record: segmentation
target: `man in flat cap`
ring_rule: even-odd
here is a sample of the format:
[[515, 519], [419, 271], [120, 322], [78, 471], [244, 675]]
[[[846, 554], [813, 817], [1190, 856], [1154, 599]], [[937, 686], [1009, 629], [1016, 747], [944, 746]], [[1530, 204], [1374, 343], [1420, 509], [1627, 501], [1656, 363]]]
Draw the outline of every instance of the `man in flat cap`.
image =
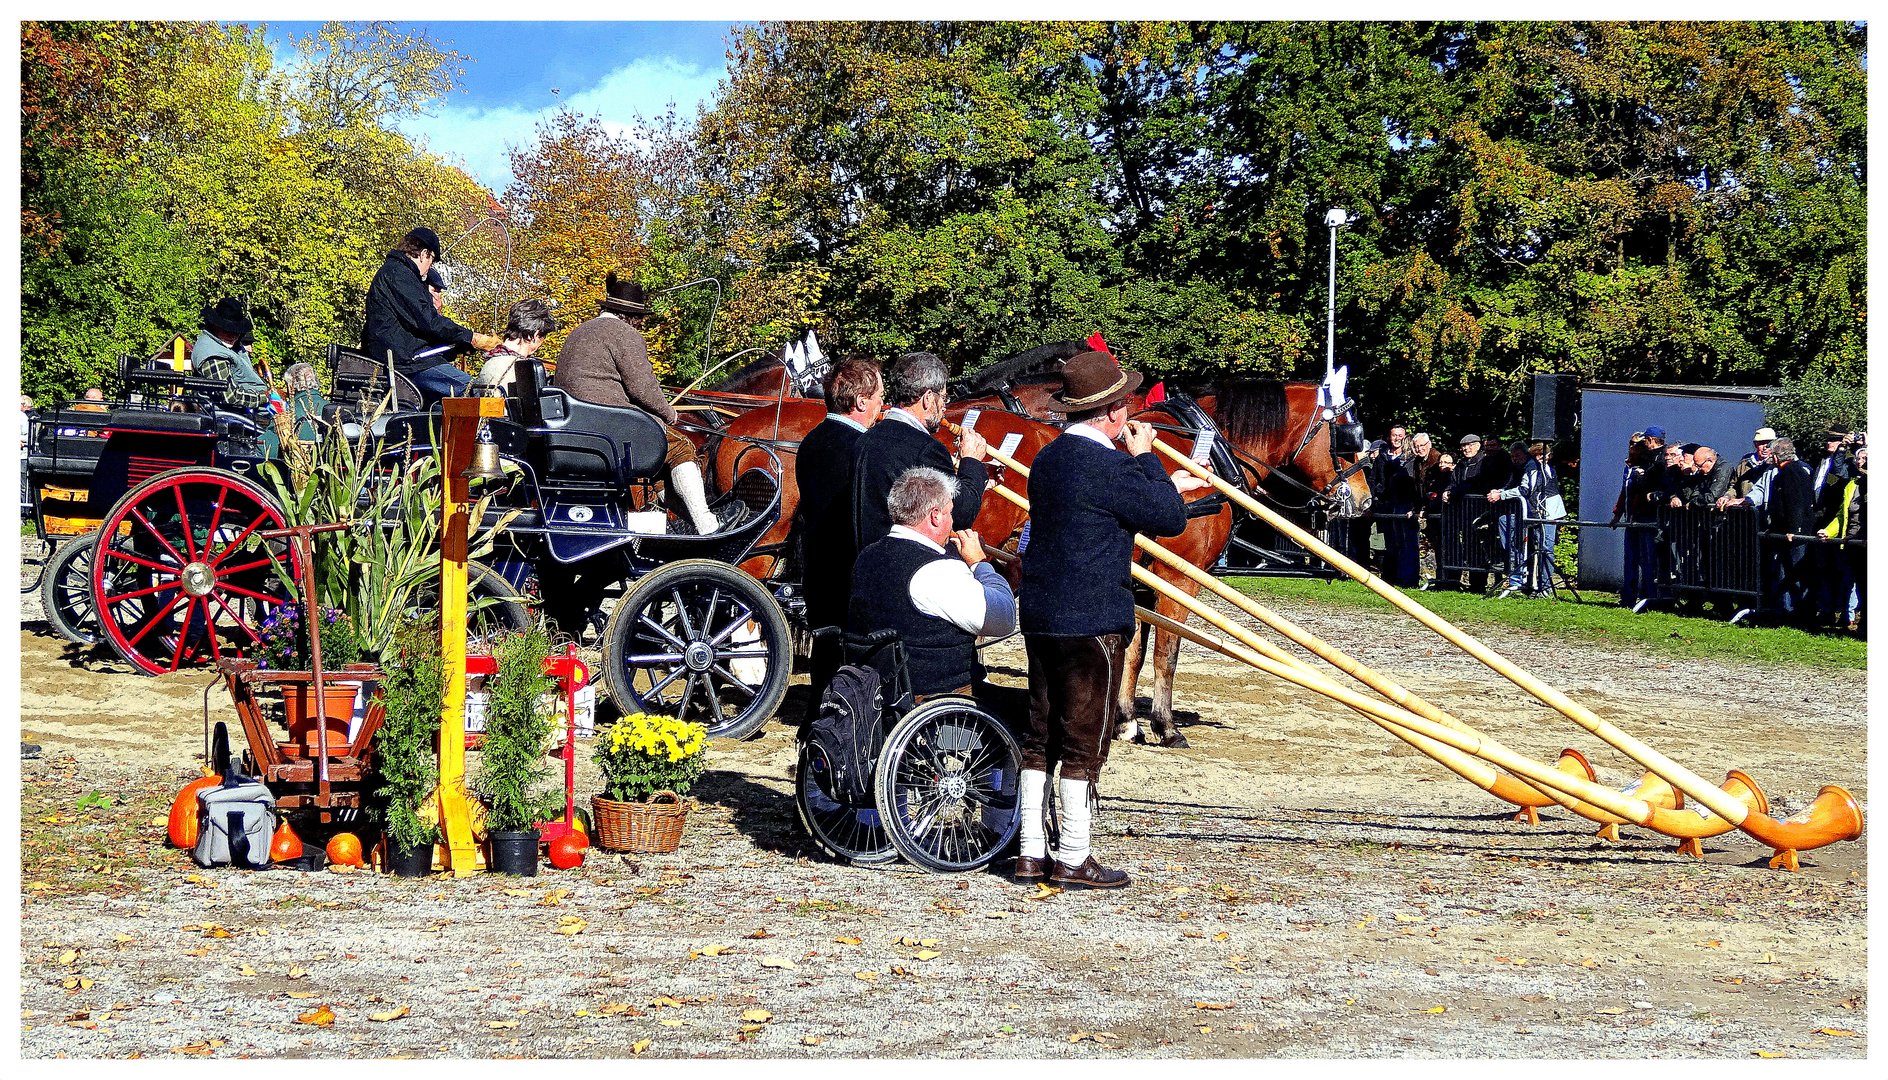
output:
[[367, 296], [362, 351], [380, 363], [389, 362], [418, 387], [428, 402], [464, 393], [472, 378], [449, 359], [454, 347], [467, 347], [489, 352], [503, 343], [496, 335], [476, 333], [442, 314], [428, 287], [428, 278], [440, 256], [440, 242], [432, 229], [421, 227], [411, 230], [387, 256], [371, 282]]

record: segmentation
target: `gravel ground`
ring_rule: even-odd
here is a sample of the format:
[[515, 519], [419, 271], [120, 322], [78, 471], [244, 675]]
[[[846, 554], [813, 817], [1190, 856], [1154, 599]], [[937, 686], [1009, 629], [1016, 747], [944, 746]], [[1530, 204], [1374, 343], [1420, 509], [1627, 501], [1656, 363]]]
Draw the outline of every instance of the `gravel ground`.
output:
[[[719, 744], [679, 853], [629, 859], [594, 854], [583, 868], [530, 879], [393, 880], [369, 874], [200, 871], [162, 843], [161, 813], [200, 753], [205, 675], [142, 678], [68, 649], [30, 622], [22, 629], [24, 734], [46, 752], [22, 766], [22, 1053], [29, 1057], [216, 1056], [1127, 1056], [1860, 1057], [1866, 1055], [1866, 839], [1805, 854], [1801, 875], [1767, 870], [1767, 850], [1736, 834], [1707, 842], [1703, 863], [1676, 856], [1665, 839], [1631, 830], [1615, 845], [1564, 814], [1522, 827], [1484, 795], [1353, 717], [1251, 671], [1188, 649], [1176, 692], [1190, 751], [1117, 746], [1104, 783], [1096, 849], [1136, 877], [1126, 892], [1039, 894], [988, 873], [949, 877], [838, 866], [818, 858], [793, 821], [789, 736], [776, 724], [750, 743]], [[1863, 719], [1856, 687], [1824, 671], [1747, 669], [1518, 636], [1498, 644], [1601, 714], [1708, 776], [1744, 767], [1787, 813], [1825, 783], [1842, 783], [1866, 802]], [[1295, 603], [1280, 610], [1514, 746], [1547, 758], [1565, 744], [1583, 748], [1608, 783], [1630, 784], [1635, 767], [1417, 629], [1344, 607]], [[999, 678], [1015, 679], [1021, 651], [1006, 643], [991, 652]], [[229, 713], [222, 691], [210, 692], [212, 715]], [[585, 761], [579, 797], [597, 788]]]

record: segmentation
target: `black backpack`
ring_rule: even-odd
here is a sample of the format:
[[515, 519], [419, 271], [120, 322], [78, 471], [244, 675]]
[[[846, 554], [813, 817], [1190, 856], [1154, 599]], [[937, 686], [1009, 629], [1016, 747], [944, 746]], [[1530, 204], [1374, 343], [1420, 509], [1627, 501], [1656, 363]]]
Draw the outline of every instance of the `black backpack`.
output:
[[879, 671], [870, 666], [849, 664], [841, 666], [835, 673], [822, 698], [818, 712], [807, 730], [806, 740], [814, 750], [812, 757], [816, 771], [824, 763], [823, 775], [815, 775], [821, 789], [836, 802], [846, 806], [865, 807], [873, 805], [873, 773], [884, 735], [881, 719], [885, 707]]

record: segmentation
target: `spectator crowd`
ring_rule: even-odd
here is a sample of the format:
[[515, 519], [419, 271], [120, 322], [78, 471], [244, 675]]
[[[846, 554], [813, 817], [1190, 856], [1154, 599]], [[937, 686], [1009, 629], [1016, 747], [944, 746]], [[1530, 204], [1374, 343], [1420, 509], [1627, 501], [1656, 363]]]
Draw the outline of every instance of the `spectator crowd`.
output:
[[[1866, 634], [1865, 512], [1868, 456], [1865, 434], [1833, 430], [1808, 460], [1767, 426], [1754, 433], [1751, 451], [1735, 459], [1706, 444], [1671, 441], [1656, 424], [1631, 435], [1609, 526], [1625, 531], [1625, 572], [1619, 602], [1635, 611], [1672, 605], [1683, 587], [1698, 588], [1711, 552], [1686, 548], [1706, 514], [1755, 514], [1759, 610], [1766, 618], [1807, 629], [1846, 629]], [[1568, 513], [1551, 442], [1521, 440], [1502, 448], [1470, 433], [1457, 439], [1453, 453], [1438, 446], [1433, 435], [1396, 424], [1362, 456], [1376, 512], [1353, 523], [1346, 539], [1350, 552], [1392, 585], [1489, 593], [1504, 596], [1543, 597], [1555, 588], [1554, 550]]]

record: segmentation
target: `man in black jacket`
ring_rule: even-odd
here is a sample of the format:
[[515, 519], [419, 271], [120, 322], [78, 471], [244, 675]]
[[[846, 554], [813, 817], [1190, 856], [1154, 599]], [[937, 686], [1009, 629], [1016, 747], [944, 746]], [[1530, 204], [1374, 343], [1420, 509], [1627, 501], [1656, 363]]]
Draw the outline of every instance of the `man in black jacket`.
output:
[[[1020, 796], [1020, 849], [1012, 877], [1020, 883], [1041, 881], [1048, 856], [1043, 814], [1048, 777], [1059, 761], [1060, 842], [1048, 880], [1065, 888], [1109, 888], [1129, 885], [1128, 874], [1101, 866], [1090, 853], [1089, 838], [1096, 784], [1110, 746], [1125, 648], [1134, 620], [1130, 570], [1134, 533], [1173, 537], [1187, 527], [1183, 494], [1207, 483], [1184, 472], [1169, 478], [1151, 449], [1155, 433], [1149, 424], [1128, 421], [1127, 398], [1142, 381], [1138, 373], [1123, 371], [1111, 354], [1094, 350], [1071, 358], [1063, 365], [1064, 387], [1050, 407], [1074, 422], [1034, 458], [1028, 485], [1032, 536], [1023, 552], [1019, 596], [1029, 672], [1030, 714], [1024, 735]], [[1128, 448], [1125, 456], [1112, 445], [1119, 437]]]
[[959, 461], [952, 463], [950, 452], [933, 436], [945, 412], [947, 370], [941, 360], [931, 353], [908, 353], [895, 360], [883, 377], [886, 409], [883, 420], [860, 438], [855, 453], [852, 501], [855, 550], [859, 550], [888, 533], [892, 524], [885, 501], [895, 480], [913, 466], [927, 466], [958, 477], [960, 489], [954, 504], [953, 529], [970, 529], [980, 508], [989, 473], [982, 459], [987, 455], [987, 443], [973, 430], [963, 431]]
[[[1509, 476], [1508, 457], [1481, 452], [1483, 444], [1478, 435], [1471, 434], [1461, 437], [1460, 454], [1449, 489], [1443, 493], [1444, 503], [1457, 506], [1461, 521], [1459, 538], [1462, 557], [1484, 564], [1492, 564], [1499, 550], [1495, 527], [1500, 513], [1489, 506], [1486, 497], [1489, 492], [1505, 487]], [[1487, 593], [1488, 572], [1470, 571], [1467, 576], [1469, 590], [1478, 594]]]
[[[801, 442], [795, 460], [795, 476], [799, 494], [794, 525], [801, 553], [802, 579], [809, 627], [816, 628], [845, 625], [853, 561], [857, 554], [852, 517], [852, 493], [856, 444], [876, 422], [883, 407], [884, 391], [877, 362], [857, 357], [839, 362], [826, 377], [823, 394], [829, 413]], [[821, 697], [844, 655], [839, 639], [820, 636], [811, 646], [809, 717], [817, 713]]]
[[1764, 507], [1768, 577], [1773, 606], [1788, 621], [1805, 627], [1814, 620], [1808, 577], [1808, 537], [1815, 532], [1815, 499], [1813, 475], [1807, 465], [1797, 458], [1791, 439], [1776, 439], [1771, 446], [1776, 471]]
[[372, 280], [367, 295], [362, 352], [383, 364], [391, 353], [394, 367], [419, 388], [428, 401], [463, 394], [472, 378], [447, 359], [454, 345], [488, 352], [499, 348], [503, 341], [495, 335], [477, 333], [456, 323], [438, 310], [427, 287], [427, 278], [440, 254], [438, 237], [431, 229], [422, 227], [411, 230], [389, 254]]

